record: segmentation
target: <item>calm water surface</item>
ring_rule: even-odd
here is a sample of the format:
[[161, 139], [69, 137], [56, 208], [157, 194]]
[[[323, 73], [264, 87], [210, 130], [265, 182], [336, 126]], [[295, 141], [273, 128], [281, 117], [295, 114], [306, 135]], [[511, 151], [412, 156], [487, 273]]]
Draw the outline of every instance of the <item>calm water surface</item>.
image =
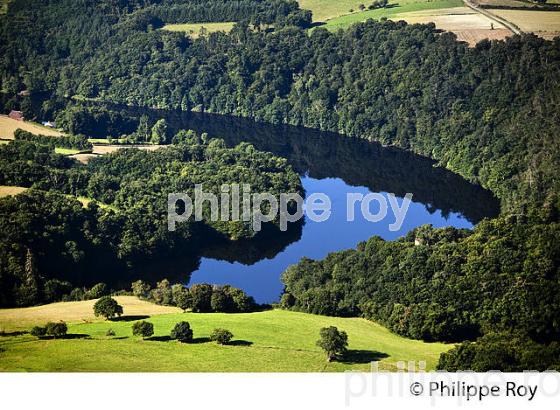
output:
[[[277, 302], [283, 289], [280, 277], [287, 267], [305, 257], [320, 259], [332, 252], [356, 247], [358, 243], [376, 235], [386, 240], [397, 239], [416, 227], [425, 224], [442, 227], [470, 228], [483, 218], [496, 216], [499, 212], [498, 202], [489, 192], [469, 183], [459, 176], [439, 167], [431, 160], [394, 148], [385, 148], [378, 144], [328, 133], [294, 127], [258, 124], [248, 120], [223, 116], [143, 109], [129, 109], [132, 115], [148, 115], [152, 121], [165, 117], [172, 133], [182, 129], [190, 129], [224, 139], [227, 145], [234, 146], [242, 142], [249, 142], [259, 150], [268, 151], [285, 158], [300, 175], [307, 195], [317, 192], [326, 193], [331, 199], [331, 216], [327, 221], [319, 223], [306, 219], [304, 224], [289, 234], [275, 234], [267, 239], [260, 238], [247, 244], [231, 244], [205, 252], [200, 258], [189, 262], [168, 260], [166, 266], [157, 266], [152, 273], [178, 271], [179, 277], [190, 278], [189, 284], [202, 283], [229, 284], [243, 289], [261, 303]], [[399, 205], [406, 193], [414, 194], [402, 227], [394, 233], [388, 229], [395, 219], [390, 208], [387, 217], [381, 222], [373, 223], [363, 219], [357, 203], [354, 222], [346, 222], [346, 193], [366, 193], [394, 193], [398, 198]]]

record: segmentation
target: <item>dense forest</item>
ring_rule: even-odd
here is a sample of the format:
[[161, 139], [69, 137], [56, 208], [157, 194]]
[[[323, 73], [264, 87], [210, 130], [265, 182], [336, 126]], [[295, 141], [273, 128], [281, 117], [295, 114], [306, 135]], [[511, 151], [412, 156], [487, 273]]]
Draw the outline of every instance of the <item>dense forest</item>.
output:
[[[310, 14], [299, 9], [294, 1], [244, 0], [232, 9], [232, 1], [203, 2], [127, 1], [14, 0], [0, 22], [0, 84], [3, 110], [21, 108], [28, 117], [54, 118], [71, 133], [142, 139], [138, 123], [119, 114], [85, 109], [77, 101], [85, 100], [145, 107], [226, 114], [266, 123], [305, 126], [398, 147], [435, 159], [438, 164], [493, 192], [501, 202], [502, 215], [479, 223], [473, 231], [423, 227], [392, 243], [374, 237], [354, 250], [333, 254], [321, 261], [303, 260], [284, 274], [286, 289], [282, 302], [285, 307], [329, 315], [362, 315], [381, 322], [399, 334], [427, 340], [468, 341], [441, 358], [440, 367], [452, 370], [490, 366], [506, 370], [519, 369], [528, 364], [538, 369], [557, 367], [560, 307], [559, 169], [560, 159], [560, 37], [550, 42], [532, 35], [513, 36], [504, 41], [483, 41], [473, 48], [458, 42], [452, 33], [441, 33], [432, 25], [408, 25], [402, 22], [368, 21], [334, 33], [318, 27], [309, 32]], [[160, 233], [156, 220], [147, 220], [122, 194], [138, 196], [143, 209], [149, 206], [151, 191], [163, 183], [157, 179], [173, 166], [186, 167], [197, 152], [219, 151], [208, 160], [213, 163], [230, 151], [219, 142], [189, 145], [151, 154], [135, 151], [111, 155], [84, 169], [53, 153], [48, 147], [21, 140], [0, 148], [2, 182], [93, 197], [113, 208], [131, 207], [123, 217], [126, 232], [98, 243], [114, 245], [118, 254], [133, 255], [140, 248], [148, 252], [170, 238]], [[95, 206], [83, 210], [78, 203], [56, 194], [31, 191], [19, 200], [1, 200], [4, 238], [2, 256], [15, 274], [2, 275], [32, 284], [34, 257], [27, 242], [39, 232], [19, 230], [20, 222], [6, 217], [35, 204], [32, 195], [45, 195], [60, 208], [60, 214], [79, 219], [73, 226], [91, 226], [80, 217], [106, 221], [90, 214], [112, 212]], [[181, 33], [160, 30], [164, 23], [201, 21], [238, 21], [231, 33], [213, 33], [194, 40]], [[510, 354], [482, 364], [480, 355], [507, 347]], [[2, 295], [6, 301], [28, 300], [26, 289]], [[244, 236], [241, 227], [210, 226], [224, 234]], [[133, 172], [126, 167], [130, 159], [146, 165]], [[146, 185], [131, 184], [127, 174], [141, 176]], [[69, 250], [53, 249], [60, 254], [81, 255], [70, 243]], [[283, 184], [294, 186], [297, 176], [289, 173]], [[533, 353], [539, 349], [544, 352], [538, 365]], [[77, 232], [89, 241], [90, 230]], [[163, 188], [181, 184], [171, 179]], [[161, 169], [153, 166], [156, 160], [165, 164]], [[175, 159], [183, 157], [189, 160], [178, 165]], [[53, 234], [64, 230], [55, 224]], [[26, 89], [30, 96], [16, 95]]]
[[[41, 302], [41, 286], [50, 279], [66, 280], [75, 285], [98, 283], [101, 275], [113, 273], [112, 265], [124, 270], [127, 265], [141, 264], [150, 259], [181, 252], [194, 259], [207, 247], [250, 240], [261, 234], [276, 235], [281, 240], [286, 234], [280, 232], [277, 220], [258, 234], [251, 227], [251, 221], [212, 221], [209, 212], [209, 204], [205, 203], [202, 222], [192, 220], [177, 225], [176, 231], [170, 232], [167, 227], [167, 195], [172, 192], [187, 193], [194, 199], [194, 185], [201, 183], [205, 192], [219, 193], [222, 185], [241, 181], [250, 185], [253, 192], [268, 192], [278, 195], [283, 192], [303, 192], [299, 176], [286, 164], [286, 160], [256, 150], [249, 144], [240, 144], [234, 148], [225, 148], [223, 141], [183, 130], [174, 136], [174, 146], [152, 151], [133, 149], [123, 150], [94, 159], [85, 165], [54, 152], [54, 148], [37, 137], [32, 141], [18, 139], [9, 144], [0, 146], [0, 185], [12, 185], [32, 188], [27, 192], [0, 200], [0, 267], [0, 306], [24, 306]], [[83, 197], [93, 201], [86, 207], [75, 197]], [[118, 275], [114, 278], [101, 278], [110, 282], [124, 277]]]
[[[1, 89], [12, 95], [23, 89], [45, 98], [38, 114], [48, 116], [65, 107], [72, 96], [132, 105], [212, 112], [248, 117], [258, 121], [306, 126], [399, 146], [433, 158], [449, 169], [492, 190], [509, 210], [524, 211], [533, 202], [558, 206], [556, 172], [558, 165], [559, 89], [559, 40], [547, 41], [531, 35], [513, 37], [501, 42], [483, 41], [472, 49], [456, 41], [451, 33], [438, 33], [433, 26], [370, 21], [333, 34], [319, 27], [309, 33], [300, 26], [286, 23], [274, 25], [274, 30], [255, 30], [247, 19], [241, 20], [230, 34], [215, 33], [193, 41], [183, 34], [154, 29], [159, 19], [150, 9], [167, 7], [165, 1], [142, 8], [143, 3], [128, 2], [116, 12], [106, 10], [110, 2], [85, 1], [69, 6], [62, 0], [46, 2], [16, 0], [0, 23]], [[283, 15], [298, 12], [281, 2], [272, 2], [266, 8]], [[31, 97], [18, 102], [15, 97], [4, 102], [6, 109], [20, 104], [24, 110], [32, 108]]]

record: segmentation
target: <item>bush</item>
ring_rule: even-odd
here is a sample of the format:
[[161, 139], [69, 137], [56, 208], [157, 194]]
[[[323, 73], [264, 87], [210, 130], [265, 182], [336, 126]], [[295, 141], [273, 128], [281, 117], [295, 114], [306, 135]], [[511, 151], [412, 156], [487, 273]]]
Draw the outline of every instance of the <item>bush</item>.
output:
[[140, 322], [135, 322], [132, 328], [133, 334], [135, 336], [141, 336], [144, 338], [152, 336], [154, 332], [154, 327], [152, 323], [145, 321], [138, 321]]
[[45, 331], [46, 335], [51, 336], [55, 338], [64, 337], [67, 333], [67, 326], [65, 322], [61, 321], [59, 322], [51, 322], [47, 323], [45, 327]]
[[118, 304], [116, 300], [115, 300], [109, 296], [103, 296], [95, 303], [93, 307], [94, 313], [96, 317], [101, 316], [105, 317], [107, 320], [123, 314], [123, 310], [122, 306]]
[[110, 329], [107, 330], [106, 335], [107, 336], [115, 336], [116, 334], [114, 330], [110, 328]]
[[189, 322], [183, 321], [176, 324], [172, 331], [170, 335], [172, 339], [174, 339], [184, 343], [191, 342], [193, 338], [193, 332], [191, 328]]
[[210, 337], [211, 341], [215, 341], [219, 344], [224, 345], [229, 343], [233, 337], [233, 334], [229, 331], [225, 329], [215, 328]]
[[31, 329], [31, 335], [37, 337], [42, 337], [46, 335], [46, 328], [44, 327], [36, 326]]
[[346, 332], [339, 331], [336, 327], [332, 326], [330, 327], [322, 328], [320, 331], [320, 339], [316, 342], [317, 346], [321, 347], [327, 355], [328, 362], [335, 360], [346, 352], [348, 343], [348, 338]]

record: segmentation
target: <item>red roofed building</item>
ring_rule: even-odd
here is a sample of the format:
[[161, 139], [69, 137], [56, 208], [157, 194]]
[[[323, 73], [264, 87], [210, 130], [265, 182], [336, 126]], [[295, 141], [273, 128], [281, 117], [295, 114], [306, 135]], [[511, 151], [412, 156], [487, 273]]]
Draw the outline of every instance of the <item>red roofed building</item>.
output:
[[23, 113], [21, 111], [17, 111], [13, 110], [9, 113], [9, 118], [20, 121], [23, 121], [24, 119]]

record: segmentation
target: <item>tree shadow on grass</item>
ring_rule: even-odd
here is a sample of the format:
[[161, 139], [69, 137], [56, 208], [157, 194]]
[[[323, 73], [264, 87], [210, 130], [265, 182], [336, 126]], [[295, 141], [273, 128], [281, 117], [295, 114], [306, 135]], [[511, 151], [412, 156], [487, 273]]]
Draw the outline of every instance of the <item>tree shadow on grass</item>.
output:
[[65, 334], [67, 335], [57, 337], [45, 335], [46, 336], [40, 336], [39, 339], [42, 340], [62, 340], [83, 339], [91, 339], [91, 336], [87, 334]]
[[141, 320], [147, 319], [151, 316], [145, 315], [127, 315], [119, 317], [115, 318], [109, 320], [115, 322], [127, 322]]
[[91, 339], [91, 336], [87, 334], [66, 334], [65, 336], [60, 339]]
[[342, 363], [349, 364], [360, 364], [368, 363], [381, 360], [381, 359], [389, 357], [389, 355], [385, 353], [375, 351], [365, 350], [348, 350], [338, 361]]
[[207, 343], [211, 341], [212, 340], [208, 337], [200, 337], [198, 338], [193, 338], [193, 339], [190, 343], [194, 344]]
[[121, 336], [119, 337], [113, 337], [110, 339], [115, 340], [122, 340], [130, 338], [127, 336]]
[[1, 331], [0, 333], [0, 337], [4, 337], [19, 336], [30, 333], [27, 331], [17, 331], [9, 332]]
[[243, 340], [234, 340], [227, 343], [227, 345], [234, 346], [250, 346], [254, 343], [249, 341]]
[[150, 341], [167, 342], [173, 340], [169, 335], [164, 335], [166, 336], [152, 336], [148, 338], [147, 338], [143, 340]]

